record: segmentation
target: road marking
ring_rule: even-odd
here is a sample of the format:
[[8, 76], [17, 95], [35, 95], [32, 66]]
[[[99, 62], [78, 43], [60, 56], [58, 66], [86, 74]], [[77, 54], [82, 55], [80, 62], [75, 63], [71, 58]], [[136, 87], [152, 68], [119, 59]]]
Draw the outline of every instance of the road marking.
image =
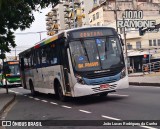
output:
[[38, 98], [33, 98], [36, 100], [41, 100]]
[[43, 100], [40, 101], [44, 102], [48, 102], [49, 101]]
[[159, 128], [155, 128], [147, 126], [139, 126], [141, 127], [149, 129], [157, 129]]
[[27, 97], [27, 95], [23, 95], [26, 97]]
[[29, 98], [34, 98], [31, 96], [29, 96]]
[[103, 115], [101, 115], [101, 117], [113, 120], [121, 120], [116, 118], [115, 118]]
[[116, 94], [110, 94], [108, 95], [119, 96], [128, 96], [130, 95], [126, 95]]
[[87, 113], [91, 113], [91, 112], [84, 110], [78, 110], [81, 112]]
[[160, 88], [159, 86], [134, 86], [131, 88]]
[[50, 101], [51, 104], [58, 105], [57, 103], [51, 102]]
[[63, 105], [62, 106], [62, 107], [67, 108], [73, 108], [68, 106]]
[[24, 88], [22, 87], [17, 87], [20, 88]]

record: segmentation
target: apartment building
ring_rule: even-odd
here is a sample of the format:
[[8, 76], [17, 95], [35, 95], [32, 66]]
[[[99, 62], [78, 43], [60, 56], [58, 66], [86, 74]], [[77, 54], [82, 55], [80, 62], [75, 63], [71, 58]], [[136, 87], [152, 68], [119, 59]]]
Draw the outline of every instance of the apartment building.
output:
[[103, 2], [103, 0], [65, 0], [61, 1], [57, 4], [53, 6], [52, 10], [45, 16], [47, 16], [46, 20], [47, 22], [46, 24], [47, 28], [46, 28], [48, 31], [48, 35], [53, 35], [59, 31], [71, 28], [85, 26], [85, 25], [89, 25], [89, 18], [88, 14], [91, 9], [96, 6], [99, 5], [99, 2]]
[[[150, 20], [156, 20], [156, 24], [160, 23], [160, 6], [158, 2], [159, 1], [148, 1], [144, 0], [134, 1], [136, 0], [128, 1], [117, 1], [115, 7], [115, 1], [109, 0], [94, 8], [89, 12], [90, 24], [90, 25], [95, 26], [102, 26], [102, 25], [116, 28], [116, 20], [115, 22], [116, 17], [115, 13], [115, 9], [117, 9], [117, 18], [118, 20], [122, 20], [122, 15], [126, 9], [136, 9], [143, 10], [144, 15], [143, 19]], [[139, 30], [134, 28], [126, 28], [126, 38], [128, 57], [128, 62], [129, 66], [131, 66], [137, 71], [142, 71], [142, 65], [146, 63], [155, 61], [160, 60], [160, 31], [157, 33], [147, 33], [143, 36], [139, 36]], [[123, 33], [119, 29], [119, 33], [121, 33], [123, 39]]]

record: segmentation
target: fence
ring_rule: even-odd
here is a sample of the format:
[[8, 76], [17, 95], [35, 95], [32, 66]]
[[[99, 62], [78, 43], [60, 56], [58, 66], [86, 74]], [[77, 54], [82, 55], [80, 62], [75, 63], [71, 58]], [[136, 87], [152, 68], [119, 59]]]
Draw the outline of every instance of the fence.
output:
[[156, 61], [158, 62], [146, 63], [148, 64], [143, 64], [142, 69], [143, 73], [146, 72], [150, 73], [151, 72], [160, 72], [160, 61]]

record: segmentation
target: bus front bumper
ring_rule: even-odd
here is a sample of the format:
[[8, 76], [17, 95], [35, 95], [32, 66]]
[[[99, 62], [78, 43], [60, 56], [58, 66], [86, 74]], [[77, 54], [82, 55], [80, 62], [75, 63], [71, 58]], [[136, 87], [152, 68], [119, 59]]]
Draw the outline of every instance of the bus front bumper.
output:
[[101, 89], [100, 86], [101, 85], [84, 85], [77, 83], [75, 84], [74, 88], [73, 97], [79, 97], [84, 96], [97, 94], [105, 92], [109, 92], [118, 90], [119, 89], [124, 89], [129, 87], [128, 77], [127, 76], [122, 79], [118, 81], [113, 83], [109, 83], [109, 87], [105, 89]]

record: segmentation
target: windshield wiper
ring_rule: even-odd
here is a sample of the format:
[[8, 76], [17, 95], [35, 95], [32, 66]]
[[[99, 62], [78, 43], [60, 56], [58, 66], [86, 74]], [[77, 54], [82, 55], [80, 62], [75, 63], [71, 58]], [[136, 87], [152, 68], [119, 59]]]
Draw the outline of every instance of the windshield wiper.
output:
[[87, 59], [89, 62], [90, 64], [90, 62], [86, 48], [84, 45], [84, 41], [81, 41], [82, 46], [85, 52], [85, 57], [86, 55]]

